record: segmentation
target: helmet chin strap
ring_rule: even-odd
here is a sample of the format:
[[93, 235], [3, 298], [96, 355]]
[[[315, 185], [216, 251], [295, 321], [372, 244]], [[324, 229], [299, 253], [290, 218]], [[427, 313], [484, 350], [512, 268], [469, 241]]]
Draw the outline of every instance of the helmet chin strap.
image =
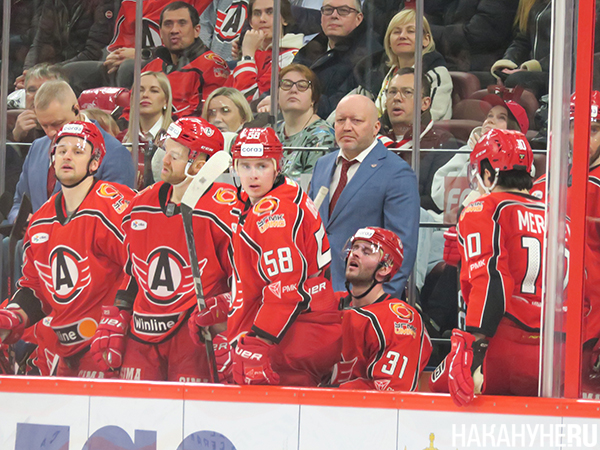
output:
[[496, 187], [498, 181], [499, 169], [495, 169], [495, 177], [493, 182], [490, 187], [485, 186], [485, 185], [479, 173], [476, 174], [476, 178], [479, 184], [485, 192], [486, 194], [490, 194], [492, 190]]
[[84, 176], [78, 181], [72, 184], [68, 185], [65, 184], [61, 182], [62, 186], [69, 189], [77, 187], [79, 185], [89, 177], [94, 175], [96, 173], [94, 172], [90, 172], [90, 168], [91, 162], [95, 159], [93, 158], [92, 157], [88, 163], [86, 171], [86, 175]]
[[385, 266], [385, 263], [379, 262], [376, 268], [373, 273], [372, 277], [372, 281], [370, 287], [366, 291], [359, 295], [355, 295], [350, 288], [350, 283], [347, 279], [345, 282], [345, 286], [347, 291], [352, 298], [357, 299], [362, 299], [372, 291], [374, 287], [378, 285], [383, 283], [383, 281], [378, 281], [376, 278], [376, 274], [381, 268]]

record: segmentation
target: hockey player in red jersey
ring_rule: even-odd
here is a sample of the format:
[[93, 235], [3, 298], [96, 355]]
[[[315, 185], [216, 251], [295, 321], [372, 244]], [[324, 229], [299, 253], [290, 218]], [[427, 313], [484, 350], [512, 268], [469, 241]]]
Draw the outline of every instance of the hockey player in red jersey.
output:
[[89, 122], [72, 122], [62, 127], [50, 152], [57, 178], [62, 186], [60, 192], [50, 198], [32, 217], [24, 239], [24, 260], [23, 275], [18, 284], [19, 288], [6, 309], [0, 310], [0, 328], [5, 342], [16, 342], [25, 328], [52, 314], [51, 326], [59, 340], [56, 351], [60, 358], [56, 375], [103, 378], [115, 375], [98, 366], [88, 350], [93, 336], [100, 321], [102, 305], [111, 305], [123, 275], [122, 268], [124, 263], [123, 238], [120, 223], [134, 192], [126, 186], [96, 180], [93, 176], [106, 153], [102, 136], [97, 127]]
[[[98, 361], [113, 369], [121, 368], [121, 378], [130, 379], [184, 381], [208, 381], [209, 375], [206, 353], [195, 346], [187, 328], [187, 319], [197, 303], [180, 208], [181, 200], [192, 180], [210, 156], [223, 149], [223, 136], [217, 128], [200, 118], [182, 118], [169, 126], [164, 144], [165, 154], [161, 175], [162, 181], [147, 188], [135, 197], [123, 221], [127, 259], [125, 269], [126, 275], [113, 306], [104, 308], [102, 323], [94, 339], [92, 349]], [[194, 231], [203, 287], [207, 298], [229, 290], [228, 279], [231, 274], [231, 222], [235, 219], [230, 213], [231, 201], [235, 199], [235, 190], [229, 185], [214, 183], [199, 201], [194, 211]], [[125, 336], [129, 327], [129, 338], [125, 345]]]
[[234, 168], [240, 179], [239, 202], [234, 211], [240, 217], [233, 234], [235, 282], [230, 308], [226, 302], [220, 301], [192, 318], [199, 325], [208, 326], [229, 312], [227, 324], [229, 340], [233, 350], [233, 378], [237, 384], [262, 384], [308, 386], [316, 386], [330, 374], [333, 366], [339, 359], [341, 347], [341, 317], [329, 280], [323, 277], [331, 261], [329, 245], [323, 224], [313, 203], [297, 184], [280, 173], [283, 152], [282, 145], [272, 129], [249, 128], [242, 130], [233, 147]]
[[475, 393], [537, 396], [541, 310], [541, 275], [542, 245], [545, 228], [544, 205], [528, 193], [532, 186], [531, 170], [534, 157], [525, 136], [519, 132], [495, 129], [488, 132], [471, 152], [469, 173], [473, 189], [478, 189], [482, 196], [467, 206], [461, 214], [457, 228], [462, 264], [460, 278], [462, 292], [466, 303], [466, 331], [453, 330], [451, 352], [432, 377], [434, 390], [445, 378], [453, 400], [459, 405], [467, 405]]
[[403, 246], [397, 235], [391, 231], [377, 227], [367, 227], [358, 230], [346, 246], [346, 283], [349, 295], [342, 300], [341, 306], [344, 310], [342, 360], [335, 365], [331, 383], [347, 389], [364, 389], [384, 391], [413, 391], [417, 388], [419, 376], [427, 364], [433, 348], [419, 313], [412, 307], [384, 292], [383, 283], [392, 278], [402, 265], [403, 257]]

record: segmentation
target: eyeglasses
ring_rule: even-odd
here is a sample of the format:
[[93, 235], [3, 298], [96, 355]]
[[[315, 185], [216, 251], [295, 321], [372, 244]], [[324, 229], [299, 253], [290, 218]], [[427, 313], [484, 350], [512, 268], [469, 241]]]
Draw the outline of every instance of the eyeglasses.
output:
[[321, 13], [326, 16], [331, 16], [336, 10], [339, 16], [343, 17], [347, 16], [352, 13], [359, 13], [360, 11], [356, 9], [346, 6], [335, 7], [327, 5], [320, 8]]
[[311, 81], [306, 80], [302, 80], [295, 82], [286, 79], [283, 79], [279, 81], [279, 86], [282, 90], [287, 91], [291, 90], [291, 89], [295, 84], [298, 90], [298, 91], [302, 92], [306, 91], [310, 86], [311, 88]]
[[399, 94], [401, 98], [405, 100], [409, 100], [413, 98], [414, 96], [414, 89], [408, 88], [404, 88], [396, 89], [398, 88], [387, 88], [386, 93], [387, 97], [392, 98]]

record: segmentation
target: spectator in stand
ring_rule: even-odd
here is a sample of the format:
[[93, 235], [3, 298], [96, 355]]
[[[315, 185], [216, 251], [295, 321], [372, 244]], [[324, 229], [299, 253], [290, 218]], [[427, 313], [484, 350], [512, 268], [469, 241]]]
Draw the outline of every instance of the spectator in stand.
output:
[[87, 108], [84, 110], [88, 119], [92, 120], [98, 123], [98, 128], [101, 128], [115, 138], [119, 135], [121, 131], [113, 117], [107, 112], [101, 109], [97, 108]]
[[381, 46], [375, 38], [369, 34], [374, 30], [369, 30], [363, 19], [360, 0], [324, 0], [321, 10], [321, 23], [322, 31], [299, 51], [293, 62], [305, 65], [315, 72], [321, 84], [321, 96], [317, 110], [319, 116], [325, 120], [333, 112], [341, 99], [359, 86], [354, 67], [367, 56], [381, 50]]
[[432, 36], [438, 50], [446, 60], [448, 69], [454, 71], [488, 71], [494, 62], [503, 55], [513, 36], [513, 24], [519, 0], [429, 0], [424, 4], [425, 14], [431, 27]]
[[44, 136], [44, 133], [37, 121], [34, 110], [34, 98], [38, 90], [46, 81], [54, 79], [64, 80], [63, 72], [57, 66], [52, 66], [46, 63], [42, 63], [28, 70], [25, 79], [25, 110], [17, 118], [14, 129], [12, 131], [12, 140], [16, 142], [31, 142], [40, 137]]
[[[373, 57], [374, 61], [371, 86], [364, 86], [373, 93], [377, 92], [377, 82], [385, 71], [385, 64], [390, 67], [381, 83], [376, 102], [380, 115], [384, 113], [386, 102], [386, 91], [392, 78], [400, 69], [414, 67], [415, 61], [415, 38], [416, 28], [415, 24], [416, 14], [413, 9], [405, 9], [394, 16], [387, 29], [384, 40], [386, 59], [382, 53]], [[431, 86], [431, 116], [434, 121], [450, 119], [452, 115], [452, 90], [453, 84], [444, 59], [436, 50], [427, 18], [423, 18], [423, 72], [427, 77]], [[364, 60], [361, 65], [365, 64]]]
[[[110, 42], [114, 27], [114, 10], [115, 2], [111, 0], [45, 0], [41, 7], [37, 29], [33, 43], [24, 62], [24, 72], [16, 81], [17, 89], [23, 83], [27, 70], [42, 62], [62, 65], [79, 61], [92, 61], [101, 59], [103, 50]], [[69, 73], [68, 68], [64, 70]]]
[[[389, 149], [410, 150], [413, 146], [413, 122], [415, 111], [414, 86], [415, 85], [414, 68], [408, 67], [399, 70], [391, 79], [387, 87], [385, 113], [382, 120], [390, 125], [389, 134], [382, 141]], [[420, 110], [421, 116], [420, 149], [458, 149], [458, 144], [452, 134], [434, 124], [431, 115], [431, 88], [427, 76], [423, 76], [422, 83], [422, 97]], [[441, 212], [431, 200], [431, 187], [434, 173], [452, 157], [453, 153], [443, 152], [421, 152], [420, 157], [420, 165], [419, 188], [421, 199], [421, 207], [427, 210], [434, 210], [437, 214]], [[403, 152], [399, 155], [408, 160], [411, 156], [411, 152]]]
[[249, 104], [242, 94], [236, 89], [227, 87], [223, 87], [216, 90], [211, 93], [204, 105], [202, 117], [215, 126], [222, 132], [231, 132], [235, 133], [239, 132], [244, 124], [253, 120], [253, 115]]
[[238, 40], [248, 15], [248, 0], [212, 0], [200, 17], [201, 31], [200, 38], [210, 49], [223, 58], [227, 60], [231, 58], [232, 48], [232, 43]]
[[213, 90], [226, 84], [230, 73], [226, 62], [220, 57], [208, 49], [199, 38], [200, 29], [198, 11], [188, 3], [177, 1], [166, 6], [161, 13], [160, 30], [163, 46], [156, 50], [156, 58], [145, 67], [143, 71], [161, 71], [167, 74], [173, 91], [173, 104], [176, 116], [180, 117], [192, 115], [200, 115], [202, 103]]
[[[83, 112], [81, 112], [75, 94], [71, 88], [65, 81], [52, 80], [43, 84], [36, 94], [34, 102], [36, 117], [46, 136], [35, 140], [32, 145], [26, 157], [16, 190], [13, 206], [8, 217], [9, 222], [13, 224], [25, 193], [32, 201], [33, 212], [37, 211], [48, 199], [53, 194], [60, 190], [60, 183], [56, 183], [54, 175], [54, 168], [51, 164], [49, 153], [51, 143], [57, 133], [63, 125], [75, 121], [89, 121]], [[100, 128], [106, 147], [106, 154], [101, 163], [96, 175], [99, 179], [124, 184], [131, 187], [134, 181], [134, 169], [130, 153], [113, 137]]]
[[[282, 69], [280, 74], [279, 89], [279, 105], [284, 119], [277, 124], [277, 134], [284, 147], [335, 147], [335, 133], [329, 124], [318, 116], [316, 112], [320, 96], [320, 88], [318, 79], [314, 72], [304, 65], [292, 64]], [[300, 175], [311, 173], [317, 159], [324, 155], [326, 151], [285, 151], [282, 166], [282, 172], [289, 177], [298, 180]]]
[[[241, 58], [233, 72], [233, 86], [245, 95], [248, 101], [256, 100], [270, 91], [271, 80], [272, 54], [271, 50], [273, 26], [273, 0], [249, 0], [249, 24], [250, 28], [243, 37], [241, 45]], [[289, 65], [303, 43], [303, 35], [286, 33], [287, 27], [293, 25], [293, 17], [291, 11], [291, 6], [288, 0], [281, 0], [281, 14], [282, 36], [280, 46], [279, 69]]]
[[360, 227], [379, 226], [390, 230], [398, 235], [404, 244], [404, 264], [393, 279], [384, 285], [385, 291], [401, 296], [410, 273], [415, 262], [419, 223], [419, 201], [416, 177], [409, 165], [399, 157], [386, 149], [376, 137], [380, 127], [377, 110], [373, 102], [365, 96], [351, 95], [341, 100], [336, 110], [335, 134], [340, 150], [324, 156], [316, 162], [309, 190], [310, 197], [314, 199], [322, 186], [330, 189], [318, 211], [326, 228], [332, 251], [332, 282], [335, 291], [345, 290], [345, 263], [341, 253], [346, 242]]

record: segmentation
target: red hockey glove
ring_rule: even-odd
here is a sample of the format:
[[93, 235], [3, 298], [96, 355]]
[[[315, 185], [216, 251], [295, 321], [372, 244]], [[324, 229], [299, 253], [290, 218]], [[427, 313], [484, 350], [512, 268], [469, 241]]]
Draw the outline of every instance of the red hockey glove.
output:
[[93, 338], [90, 351], [93, 358], [101, 370], [106, 371], [119, 369], [122, 365], [126, 342], [126, 336], [130, 321], [131, 315], [128, 311], [122, 310], [114, 306], [103, 306], [100, 323]]
[[204, 341], [202, 337], [202, 333], [201, 328], [207, 327], [221, 323], [227, 320], [231, 298], [231, 293], [225, 293], [217, 296], [206, 299], [206, 309], [200, 312], [196, 308], [188, 320], [188, 328], [192, 341], [197, 345], [203, 345]]
[[13, 344], [19, 341], [25, 330], [25, 322], [21, 316], [21, 315], [10, 309], [0, 309], [0, 342], [7, 344]]
[[355, 358], [347, 362], [343, 360], [334, 365], [330, 383], [333, 387], [341, 384], [350, 380], [352, 376], [354, 368], [359, 358]]
[[213, 346], [217, 365], [217, 369], [219, 376], [219, 381], [226, 383], [233, 383], [232, 366], [232, 353], [225, 333], [216, 334], [213, 339]]
[[450, 364], [449, 354], [442, 361], [431, 374], [429, 381], [429, 387], [432, 392], [449, 393], [449, 388], [448, 375]]
[[475, 393], [481, 393], [483, 384], [483, 375], [482, 370], [483, 362], [488, 345], [488, 342], [486, 338], [476, 340], [472, 334], [456, 329], [452, 331], [451, 344], [451, 351], [447, 358], [447, 363], [449, 363], [448, 374], [448, 385], [450, 393], [454, 401], [457, 406], [464, 406], [471, 402]]
[[458, 266], [460, 259], [460, 253], [458, 248], [458, 244], [456, 227], [454, 226], [446, 231], [443, 235], [445, 239], [443, 255], [443, 258], [447, 265], [454, 266]]
[[274, 349], [275, 345], [267, 343], [256, 337], [243, 336], [238, 342], [233, 355], [233, 377], [236, 384], [264, 384], [277, 385], [280, 381], [280, 377], [272, 368], [269, 353]]

